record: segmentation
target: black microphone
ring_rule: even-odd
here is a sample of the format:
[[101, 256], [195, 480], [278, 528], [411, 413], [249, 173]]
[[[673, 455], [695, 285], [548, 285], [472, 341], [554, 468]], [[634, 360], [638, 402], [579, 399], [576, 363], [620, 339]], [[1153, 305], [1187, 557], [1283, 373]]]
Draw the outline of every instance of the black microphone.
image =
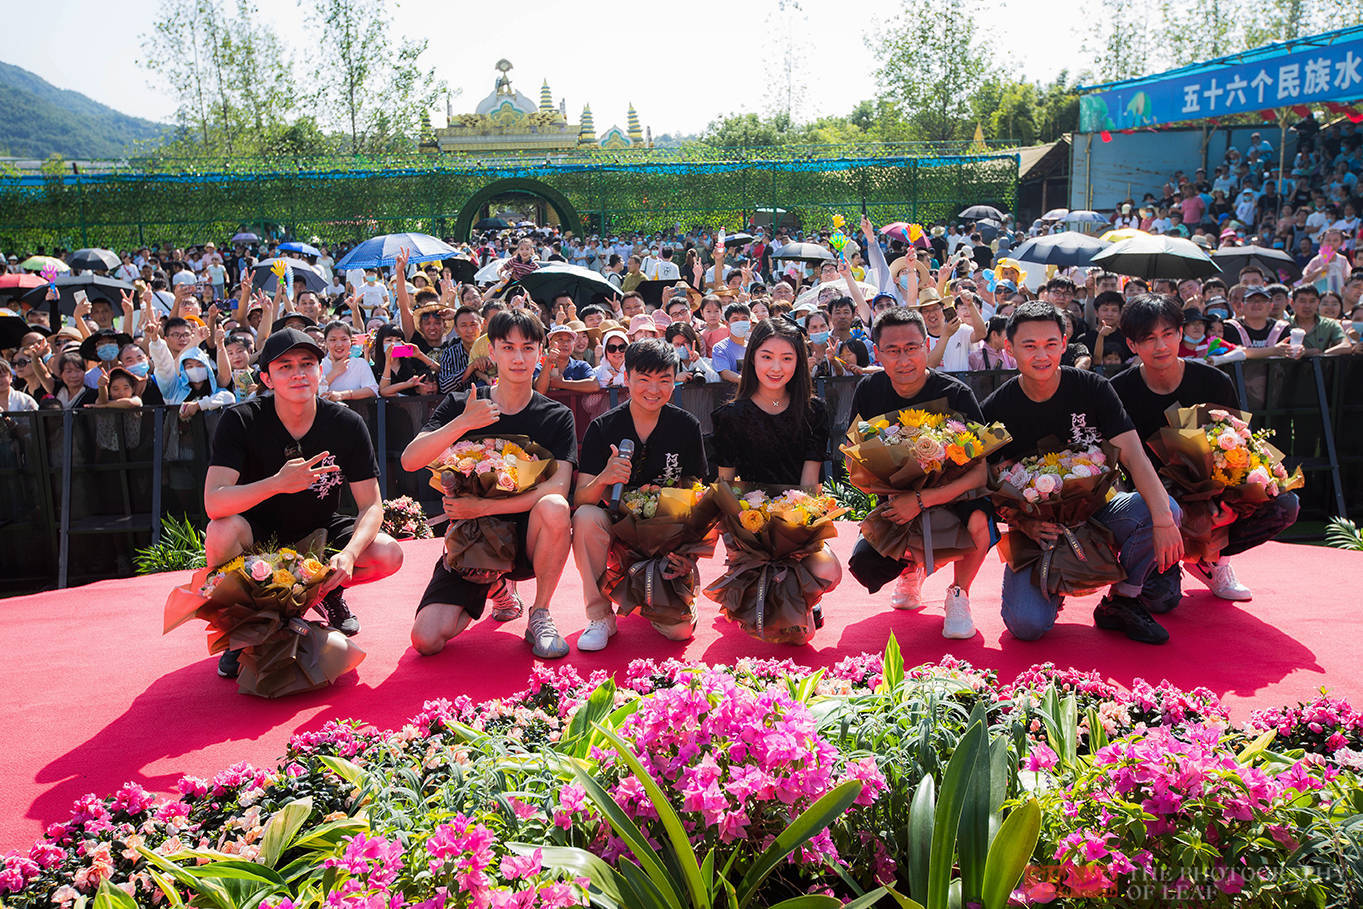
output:
[[[625, 483], [617, 482], [611, 486], [609, 509], [613, 513], [619, 513], [620, 501]], [[623, 439], [618, 446], [618, 455], [628, 459], [634, 454], [634, 442], [629, 439]]]

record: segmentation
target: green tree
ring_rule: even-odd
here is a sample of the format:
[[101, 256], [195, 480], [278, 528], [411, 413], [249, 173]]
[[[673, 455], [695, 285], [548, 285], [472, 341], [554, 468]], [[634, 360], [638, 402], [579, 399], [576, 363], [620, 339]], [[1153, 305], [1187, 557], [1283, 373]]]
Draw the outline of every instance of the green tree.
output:
[[978, 0], [926, 0], [908, 6], [874, 38], [866, 41], [879, 60], [876, 76], [882, 96], [898, 104], [917, 139], [936, 141], [966, 139], [975, 131], [970, 100], [993, 72], [989, 48], [975, 26], [984, 17]]

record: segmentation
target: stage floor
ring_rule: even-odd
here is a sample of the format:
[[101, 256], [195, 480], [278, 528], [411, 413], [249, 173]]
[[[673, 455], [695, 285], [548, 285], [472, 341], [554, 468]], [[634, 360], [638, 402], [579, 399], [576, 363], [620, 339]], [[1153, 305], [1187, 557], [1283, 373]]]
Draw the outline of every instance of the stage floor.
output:
[[[168, 590], [188, 575], [174, 574], [102, 582], [80, 588], [9, 599], [0, 603], [0, 716], [4, 716], [4, 763], [0, 767], [0, 853], [27, 847], [47, 823], [67, 818], [72, 801], [90, 791], [105, 796], [127, 780], [164, 793], [185, 773], [207, 776], [239, 760], [272, 766], [292, 733], [317, 728], [329, 719], [353, 717], [383, 728], [400, 725], [430, 698], [468, 695], [477, 701], [523, 689], [533, 660], [522, 638], [525, 619], [502, 625], [484, 619], [433, 658], [418, 657], [408, 640], [412, 612], [440, 551], [440, 540], [405, 543], [406, 563], [396, 576], [347, 595], [364, 628], [357, 641], [369, 654], [357, 671], [326, 690], [271, 702], [240, 696], [234, 684], [217, 678], [200, 623], [190, 623], [162, 637], [162, 607]], [[623, 668], [631, 659], [681, 657], [724, 663], [746, 655], [788, 658], [813, 666], [829, 665], [849, 654], [880, 651], [893, 631], [910, 666], [951, 654], [1009, 677], [1044, 660], [1094, 670], [1126, 686], [1136, 676], [1186, 687], [1204, 685], [1223, 696], [1238, 722], [1253, 708], [1311, 698], [1323, 685], [1336, 695], [1363, 701], [1359, 664], [1357, 579], [1363, 554], [1275, 542], [1236, 559], [1236, 571], [1256, 596], [1242, 605], [1216, 600], [1189, 577], [1182, 606], [1162, 620], [1173, 636], [1165, 647], [1144, 646], [1092, 626], [1093, 597], [1068, 602], [1054, 631], [1037, 643], [1019, 642], [1005, 631], [998, 611], [1002, 564], [991, 554], [973, 589], [973, 609], [979, 633], [969, 641], [946, 641], [940, 636], [942, 599], [951, 570], [938, 571], [923, 587], [928, 608], [916, 614], [890, 610], [888, 588], [871, 598], [849, 577], [823, 602], [827, 623], [811, 646], [797, 648], [760, 644], [717, 615], [713, 602], [702, 600], [702, 620], [695, 639], [683, 645], [664, 641], [639, 617], [625, 618], [607, 650], [590, 655], [573, 650], [568, 659], [583, 671]], [[570, 563], [554, 601], [555, 620], [572, 645], [584, 626], [579, 578]], [[834, 542], [844, 565], [855, 535], [849, 533]], [[719, 562], [701, 565], [705, 582], [718, 574]]]

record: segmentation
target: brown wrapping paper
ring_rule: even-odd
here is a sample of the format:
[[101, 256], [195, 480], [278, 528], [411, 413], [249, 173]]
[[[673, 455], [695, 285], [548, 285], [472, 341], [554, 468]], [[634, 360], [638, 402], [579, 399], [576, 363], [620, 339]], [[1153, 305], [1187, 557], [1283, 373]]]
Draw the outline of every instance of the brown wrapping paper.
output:
[[[887, 445], [880, 437], [866, 438], [856, 429], [861, 421], [898, 420], [897, 412], [868, 418], [857, 415], [853, 417], [847, 433], [848, 442], [842, 446], [850, 483], [865, 492], [878, 495], [921, 491], [950, 484], [971, 471], [979, 462], [1012, 440], [1001, 424], [992, 424], [977, 433], [983, 446], [982, 452], [961, 466], [949, 461], [940, 471], [925, 471], [903, 445]], [[886, 502], [871, 511], [861, 524], [861, 536], [884, 557], [895, 559], [904, 559], [907, 552], [930, 573], [939, 561], [949, 561], [973, 549], [974, 543], [956, 515], [941, 508], [927, 508], [928, 522], [925, 534], [922, 515], [906, 525], [897, 524], [885, 516]], [[964, 422], [970, 422], [947, 406], [946, 398], [942, 398], [912, 408], [942, 414]]]
[[638, 609], [642, 617], [664, 626], [693, 621], [696, 616], [694, 602], [700, 575], [695, 569], [679, 577], [667, 578], [668, 554], [673, 552], [691, 559], [713, 556], [718, 533], [715, 527], [718, 515], [712, 491], [707, 488], [700, 502], [693, 502], [691, 490], [682, 485], [661, 490], [658, 510], [654, 517], [647, 518], [625, 511], [612, 522], [612, 542], [605, 571], [599, 581], [601, 591], [620, 607], [620, 614], [626, 615]]
[[720, 605], [727, 618], [739, 623], [747, 634], [770, 643], [806, 643], [815, 632], [813, 609], [825, 591], [825, 582], [809, 571], [802, 560], [823, 548], [824, 543], [838, 534], [835, 519], [847, 510], [841, 509], [809, 525], [797, 525], [774, 518], [759, 532], [748, 531], [739, 524], [740, 504], [731, 487], [736, 484], [744, 492], [759, 488], [772, 496], [779, 495], [785, 488], [720, 482], [711, 486], [726, 538], [726, 572], [703, 590], [707, 597]]

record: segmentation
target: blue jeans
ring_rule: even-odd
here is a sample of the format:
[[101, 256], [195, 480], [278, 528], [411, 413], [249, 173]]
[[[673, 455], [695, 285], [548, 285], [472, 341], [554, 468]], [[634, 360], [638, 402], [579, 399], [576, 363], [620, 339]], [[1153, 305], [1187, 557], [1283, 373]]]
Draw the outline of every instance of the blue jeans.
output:
[[[1267, 501], [1251, 516], [1237, 520], [1229, 526], [1229, 541], [1220, 555], [1224, 558], [1244, 552], [1272, 539], [1295, 522], [1299, 511], [1299, 501], [1295, 493], [1286, 492]], [[1151, 573], [1139, 598], [1151, 613], [1166, 613], [1178, 606], [1182, 595], [1181, 586], [1182, 568], [1181, 563], [1162, 573]]]
[[[1112, 593], [1138, 599], [1155, 566], [1152, 516], [1142, 497], [1136, 493], [1117, 493], [1093, 518], [1112, 532], [1119, 553], [1118, 560], [1127, 573], [1126, 580], [1112, 585]], [[1030, 567], [1021, 573], [1014, 572], [1005, 565], [1002, 592], [1002, 616], [1008, 629], [1016, 638], [1029, 641], [1038, 639], [1053, 627], [1062, 598], [1039, 589], [1033, 581], [1033, 571]], [[1177, 523], [1181, 518], [1181, 510], [1171, 498], [1169, 503]]]

